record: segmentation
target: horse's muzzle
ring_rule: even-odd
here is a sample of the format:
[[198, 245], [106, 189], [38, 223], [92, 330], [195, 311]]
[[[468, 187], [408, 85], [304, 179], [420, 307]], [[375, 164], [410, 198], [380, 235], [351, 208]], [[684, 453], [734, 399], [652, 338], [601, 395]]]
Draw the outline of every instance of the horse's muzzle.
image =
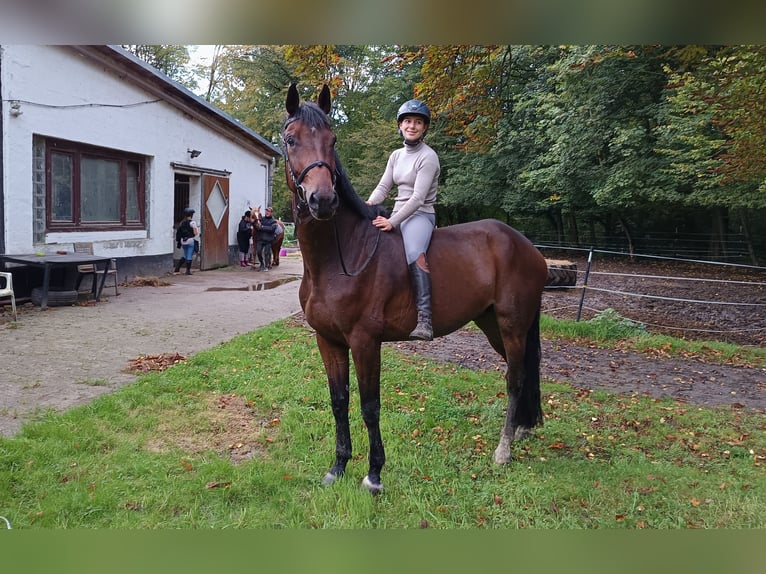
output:
[[322, 221], [331, 219], [335, 214], [339, 205], [339, 198], [334, 188], [327, 190], [316, 190], [307, 194], [308, 196], [307, 201], [309, 210], [311, 215], [314, 219]]

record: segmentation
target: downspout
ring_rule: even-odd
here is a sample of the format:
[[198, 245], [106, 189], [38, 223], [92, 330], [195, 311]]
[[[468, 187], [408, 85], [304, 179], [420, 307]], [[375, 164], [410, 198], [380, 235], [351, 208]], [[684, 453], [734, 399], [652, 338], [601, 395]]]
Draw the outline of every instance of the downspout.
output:
[[4, 48], [0, 44], [0, 232], [0, 254], [5, 254], [6, 251], [5, 242], [6, 227], [5, 222], [5, 203], [4, 180], [4, 156], [3, 152], [4, 148], [4, 108], [3, 101], [2, 70]]
[[5, 178], [3, 168], [3, 164], [5, 164], [5, 160], [3, 156], [3, 151], [5, 148], [5, 132], [3, 122], [5, 115], [5, 110], [3, 104], [3, 54], [4, 50], [2, 45], [0, 45], [0, 253], [5, 253]]

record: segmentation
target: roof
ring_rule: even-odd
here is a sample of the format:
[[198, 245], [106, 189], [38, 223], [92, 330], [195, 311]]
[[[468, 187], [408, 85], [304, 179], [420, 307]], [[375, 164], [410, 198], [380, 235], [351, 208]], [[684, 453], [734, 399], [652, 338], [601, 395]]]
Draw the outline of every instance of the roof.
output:
[[84, 56], [96, 61], [106, 68], [124, 75], [126, 72], [134, 82], [147, 91], [184, 111], [208, 126], [245, 147], [270, 157], [281, 157], [281, 150], [262, 136], [219, 108], [202, 98], [130, 52], [117, 45], [73, 45], [69, 47]]

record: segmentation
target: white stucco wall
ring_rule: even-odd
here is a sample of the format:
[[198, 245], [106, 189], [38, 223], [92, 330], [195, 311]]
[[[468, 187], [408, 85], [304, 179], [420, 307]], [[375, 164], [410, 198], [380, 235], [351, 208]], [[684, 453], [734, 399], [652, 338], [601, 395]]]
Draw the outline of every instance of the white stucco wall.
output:
[[[248, 205], [266, 205], [270, 158], [255, 154], [198, 122], [182, 111], [163, 101], [151, 103], [158, 98], [139, 89], [127, 79], [117, 77], [64, 46], [3, 45], [1, 77], [3, 108], [3, 187], [5, 195], [5, 245], [7, 253], [51, 252], [77, 241], [94, 241], [97, 253], [117, 257], [166, 254], [173, 252], [174, 162], [229, 172], [229, 245], [235, 245], [237, 224]], [[60, 232], [46, 233], [45, 245], [34, 245], [33, 237], [33, 135], [63, 139], [140, 154], [150, 158], [147, 167], [146, 230], [136, 231]], [[197, 211], [196, 220], [200, 222], [200, 177], [192, 177], [192, 205]], [[21, 115], [13, 116], [8, 100], [19, 100]], [[200, 157], [191, 159], [186, 149], [202, 150]]]

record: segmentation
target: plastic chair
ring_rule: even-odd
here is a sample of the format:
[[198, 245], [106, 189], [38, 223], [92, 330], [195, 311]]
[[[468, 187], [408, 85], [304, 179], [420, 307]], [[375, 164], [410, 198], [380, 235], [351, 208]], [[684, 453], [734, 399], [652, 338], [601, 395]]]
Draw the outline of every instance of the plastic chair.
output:
[[[92, 275], [94, 283], [97, 280], [99, 272], [95, 264], [78, 265], [78, 277], [75, 290], [79, 290], [82, 279], [85, 275]], [[75, 242], [73, 245], [75, 253], [86, 253], [92, 255], [94, 254], [92, 242]], [[106, 270], [107, 275], [111, 275], [114, 279], [115, 295], [119, 295], [117, 281], [117, 270], [116, 259], [112, 258]]]
[[2, 283], [2, 279], [6, 279], [4, 280], [5, 286], [0, 288], [0, 298], [5, 298], [10, 297], [11, 299], [12, 308], [14, 319], [14, 321], [17, 321], [17, 314], [15, 298], [13, 287], [12, 274], [9, 272], [0, 272], [0, 283]]

